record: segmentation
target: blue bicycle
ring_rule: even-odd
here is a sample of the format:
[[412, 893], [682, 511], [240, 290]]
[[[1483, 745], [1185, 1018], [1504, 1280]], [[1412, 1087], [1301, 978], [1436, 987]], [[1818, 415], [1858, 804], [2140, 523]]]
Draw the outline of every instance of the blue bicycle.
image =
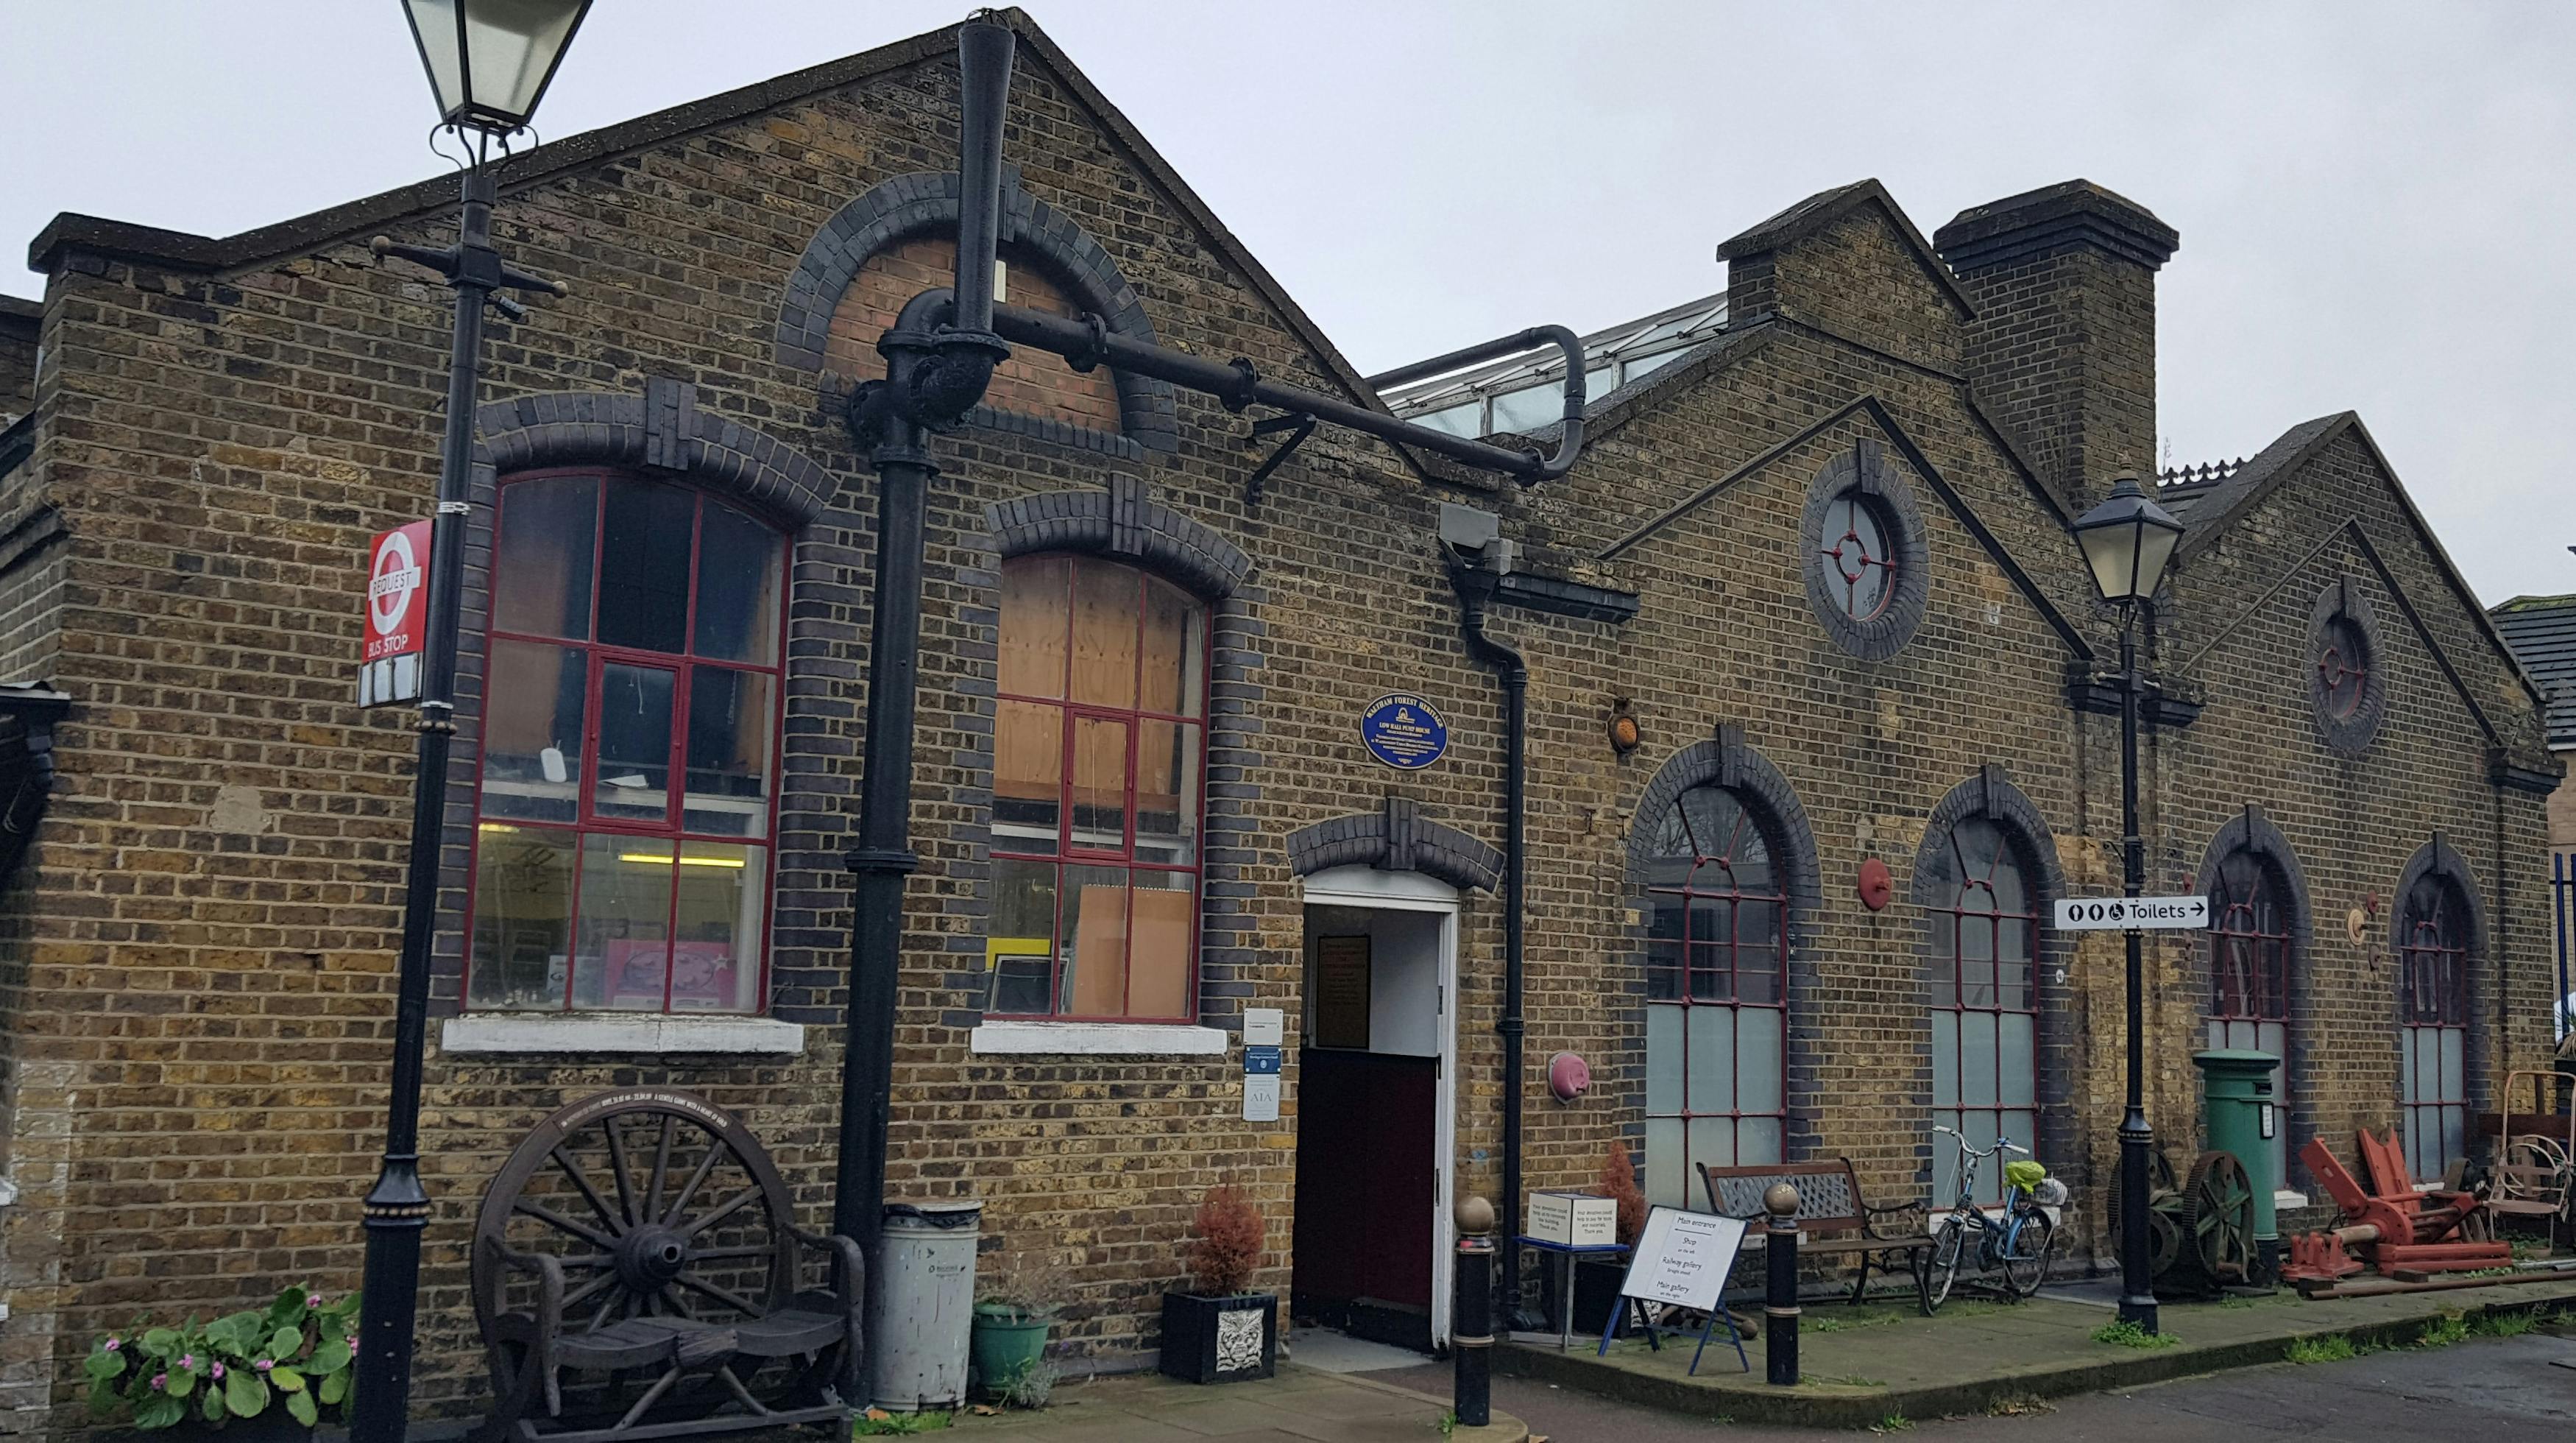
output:
[[1958, 1149], [1957, 1196], [1950, 1213], [1933, 1220], [1934, 1249], [1918, 1278], [1921, 1312], [1930, 1316], [1951, 1293], [1973, 1237], [1978, 1271], [2001, 1269], [2007, 1293], [2016, 1298], [2030, 1296], [2045, 1282], [2053, 1246], [2054, 1226], [2045, 1206], [2063, 1204], [2065, 1188], [2036, 1161], [2006, 1163], [2007, 1185], [2004, 1204], [1992, 1213], [1975, 1202], [1977, 1169], [1981, 1161], [2007, 1151], [2028, 1158], [2031, 1151], [1999, 1137], [1992, 1148], [1974, 1150], [1957, 1130], [1936, 1124], [1934, 1132], [1952, 1137]]

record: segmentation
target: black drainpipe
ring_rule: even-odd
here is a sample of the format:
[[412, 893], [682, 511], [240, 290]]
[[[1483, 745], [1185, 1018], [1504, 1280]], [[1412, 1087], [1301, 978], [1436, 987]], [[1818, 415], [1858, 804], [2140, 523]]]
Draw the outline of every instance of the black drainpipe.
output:
[[[1472, 660], [1497, 669], [1503, 687], [1505, 718], [1505, 990], [1502, 1014], [1496, 1025], [1503, 1047], [1502, 1137], [1503, 1159], [1500, 1216], [1506, 1237], [1514, 1234], [1520, 1212], [1523, 1092], [1526, 758], [1526, 707], [1529, 672], [1522, 653], [1488, 635], [1484, 625], [1499, 575], [1482, 565], [1464, 561], [1452, 553], [1449, 563], [1450, 578], [1459, 598], [1461, 631]], [[1538, 1328], [1544, 1323], [1525, 1311], [1520, 1278], [1520, 1248], [1508, 1245], [1502, 1255], [1503, 1311], [1511, 1328]]]

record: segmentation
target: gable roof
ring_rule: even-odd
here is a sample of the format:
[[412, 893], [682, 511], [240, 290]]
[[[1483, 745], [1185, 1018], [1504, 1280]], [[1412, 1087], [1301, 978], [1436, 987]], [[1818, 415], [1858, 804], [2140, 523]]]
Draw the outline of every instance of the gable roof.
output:
[[2545, 693], [2548, 743], [2553, 750], [2576, 748], [2576, 595], [2546, 597], [2516, 597], [2493, 608], [2490, 614], [2497, 631]]
[[1809, 196], [1722, 243], [1717, 250], [1717, 258], [1728, 261], [1777, 249], [1820, 233], [1852, 213], [1874, 204], [1898, 233], [1915, 260], [1964, 319], [1972, 319], [1977, 312], [1951, 272], [1878, 179], [1868, 178]]
[[2193, 504], [2173, 560], [2179, 565], [2206, 551], [2235, 523], [2292, 476], [2347, 435], [2352, 436], [2385, 479], [2400, 510], [2434, 562], [2435, 569], [2486, 638], [2504, 658], [2540, 708], [2549, 706], [2549, 695], [2521, 662], [2456, 566], [2356, 412], [2344, 411], [2295, 425]]
[[[455, 205], [456, 181], [442, 176], [224, 238], [213, 238], [73, 213], [59, 213], [29, 245], [29, 268], [50, 274], [72, 253], [85, 253], [186, 271], [217, 272], [258, 266], [352, 240], [390, 224], [449, 211]], [[530, 149], [496, 165], [496, 180], [506, 194], [936, 58], [955, 54], [959, 23], [867, 51]], [[986, 13], [1011, 29], [1023, 45], [1099, 123], [1103, 134], [1199, 230], [1222, 261], [1244, 278], [1355, 403], [1382, 411], [1385, 405], [1343, 355], [1192, 189], [1023, 10], [1011, 8]]]

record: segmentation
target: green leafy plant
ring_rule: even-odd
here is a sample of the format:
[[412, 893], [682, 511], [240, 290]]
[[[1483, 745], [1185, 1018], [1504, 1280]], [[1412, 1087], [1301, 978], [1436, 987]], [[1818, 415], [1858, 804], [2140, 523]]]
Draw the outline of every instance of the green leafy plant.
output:
[[2335, 1335], [2321, 1338], [2302, 1338], [2293, 1340], [2288, 1349], [2287, 1360], [2294, 1364], [2311, 1364], [2347, 1360], [2357, 1356], [2358, 1351], [2350, 1337]]
[[1912, 1430], [1916, 1425], [1900, 1412], [1892, 1412], [1870, 1427], [1869, 1432], [1876, 1434], [1894, 1433]]
[[2179, 1338], [2169, 1332], [2148, 1333], [2135, 1322], [2121, 1321], [2105, 1325], [2092, 1333], [2092, 1339], [2098, 1343], [2142, 1349], [2156, 1349], [2174, 1346], [2180, 1342]]
[[279, 1405], [302, 1426], [316, 1426], [322, 1408], [346, 1404], [353, 1380], [351, 1368], [359, 1298], [353, 1294], [327, 1303], [321, 1294], [300, 1287], [285, 1289], [265, 1310], [245, 1310], [200, 1324], [192, 1313], [178, 1327], [154, 1326], [142, 1318], [124, 1333], [100, 1337], [83, 1364], [90, 1381], [89, 1410], [98, 1419], [126, 1416], [138, 1430], [160, 1430], [178, 1425], [193, 1411], [210, 1426], [258, 1416]]
[[1024, 1369], [1008, 1390], [1007, 1400], [1013, 1407], [1025, 1410], [1040, 1410], [1049, 1406], [1055, 1386], [1061, 1380], [1062, 1368], [1050, 1361], [1040, 1358]]
[[2446, 1312], [2439, 1320], [2426, 1326], [2416, 1339], [2415, 1346], [2427, 1349], [2445, 1347], [2464, 1341], [2470, 1335], [2470, 1326], [2465, 1316]]
[[907, 1435], [947, 1430], [951, 1424], [953, 1415], [944, 1411], [924, 1411], [906, 1414], [871, 1408], [852, 1420], [853, 1436]]
[[2540, 1324], [2536, 1313], [2527, 1312], [2490, 1312], [2480, 1315], [2472, 1324], [2473, 1331], [2483, 1336], [2512, 1337], [2524, 1335], [2534, 1330]]

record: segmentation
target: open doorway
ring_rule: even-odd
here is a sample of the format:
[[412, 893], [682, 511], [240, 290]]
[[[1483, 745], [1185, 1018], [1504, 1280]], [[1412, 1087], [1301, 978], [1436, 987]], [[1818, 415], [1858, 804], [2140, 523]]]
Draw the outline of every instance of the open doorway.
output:
[[1305, 1002], [1301, 1037], [1292, 1316], [1372, 1341], [1427, 1351], [1447, 1341], [1450, 1280], [1449, 1152], [1454, 1144], [1454, 1028], [1456, 893], [1445, 884], [1413, 874], [1344, 867], [1310, 877], [1305, 888]]

